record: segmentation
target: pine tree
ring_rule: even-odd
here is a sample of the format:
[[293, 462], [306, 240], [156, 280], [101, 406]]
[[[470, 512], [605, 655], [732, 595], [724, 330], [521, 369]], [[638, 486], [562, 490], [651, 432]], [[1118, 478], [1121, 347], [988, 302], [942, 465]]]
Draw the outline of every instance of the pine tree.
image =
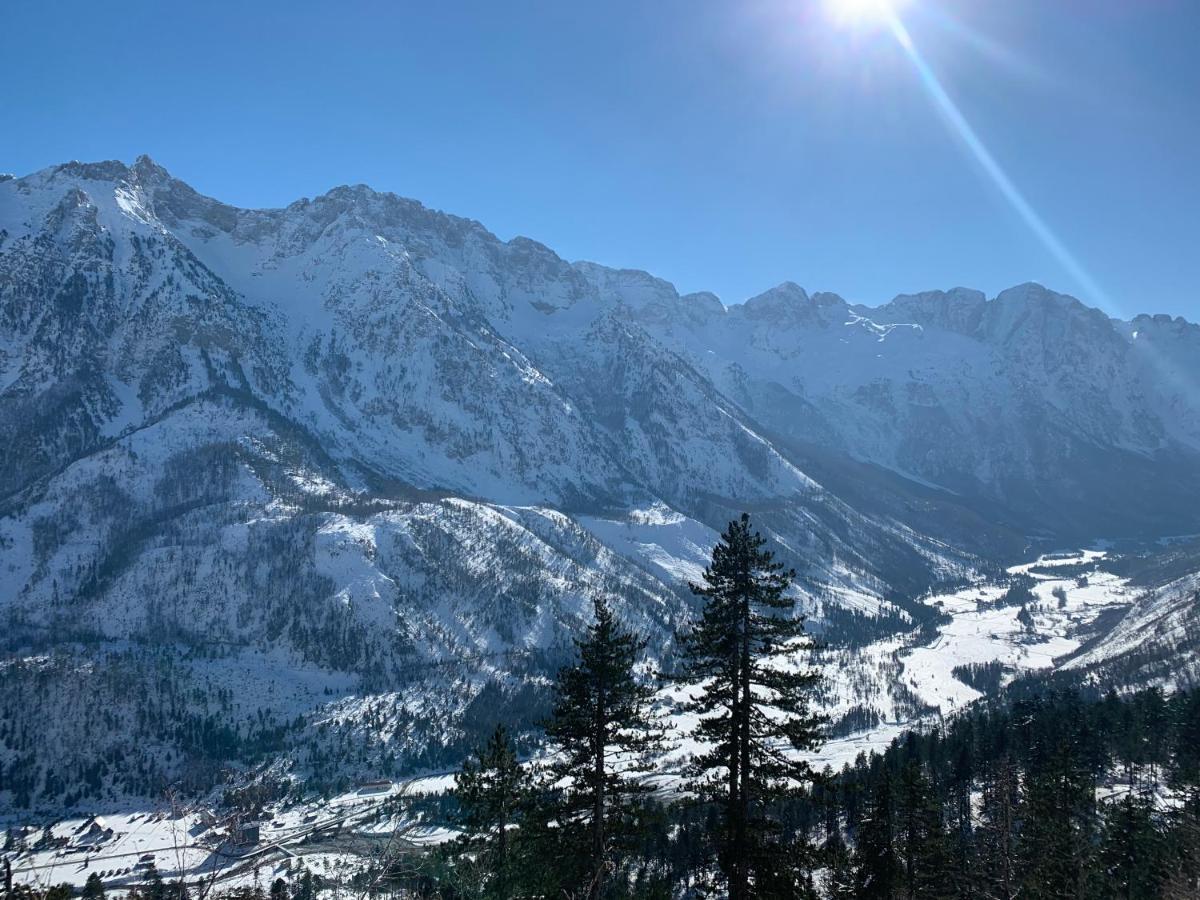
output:
[[92, 872], [88, 877], [81, 893], [82, 900], [104, 900], [105, 894], [103, 883], [98, 873]]
[[854, 858], [854, 896], [860, 900], [889, 900], [902, 896], [903, 884], [903, 869], [896, 847], [896, 819], [893, 801], [893, 785], [886, 770], [868, 800], [859, 827]]
[[[1200, 690], [1194, 690], [1176, 700], [1175, 725], [1175, 737], [1172, 758], [1173, 765], [1170, 780], [1172, 786], [1184, 793], [1187, 804], [1194, 814], [1200, 814]], [[1200, 606], [1200, 592], [1195, 597]]]
[[830, 832], [822, 849], [822, 854], [827, 872], [827, 892], [831, 900], [846, 900], [854, 896], [854, 876], [850, 852], [839, 828]]
[[294, 900], [315, 900], [318, 892], [318, 885], [311, 872], [305, 869], [300, 879], [294, 894]]
[[147, 900], [167, 900], [167, 889], [155, 864], [152, 861], [145, 874], [144, 879], [145, 886], [143, 892], [143, 897]]
[[854, 889], [850, 850], [846, 843], [842, 829], [840, 796], [843, 790], [836, 780], [830, 767], [826, 765], [813, 791], [813, 799], [820, 802], [825, 839], [821, 849], [820, 857], [826, 870], [826, 893], [834, 900], [852, 897]]
[[286, 881], [282, 878], [276, 878], [272, 883], [269, 894], [269, 900], [289, 900], [289, 893]]
[[473, 849], [482, 849], [488, 871], [488, 894], [503, 900], [509, 896], [510, 868], [509, 833], [517, 818], [529, 786], [528, 775], [519, 764], [511, 741], [504, 726], [499, 724], [483, 748], [477, 751], [475, 760], [466, 760], [456, 778], [455, 794], [459, 802], [460, 814], [459, 823], [463, 830], [466, 844]]
[[564, 830], [582, 826], [586, 837], [579, 857], [586, 862], [586, 895], [594, 900], [603, 890], [607, 871], [616, 862], [621, 838], [627, 836], [639, 802], [652, 788], [637, 777], [648, 770], [648, 755], [663, 748], [662, 721], [649, 710], [655, 688], [636, 671], [647, 643], [618, 626], [610, 606], [600, 597], [593, 602], [595, 619], [583, 639], [576, 639], [578, 662], [560, 671], [556, 686], [557, 699], [547, 731], [559, 756], [549, 767], [554, 782], [565, 784], [563, 804], [557, 815]]
[[1104, 836], [1099, 852], [1100, 877], [1098, 881], [1103, 891], [1103, 896], [1115, 900], [1148, 900], [1160, 896], [1160, 887], [1167, 869], [1164, 839], [1154, 815], [1153, 805], [1149, 800], [1136, 796], [1131, 792], [1118, 802], [1111, 804], [1104, 811]]
[[1022, 824], [1018, 842], [1019, 869], [1023, 875], [1019, 895], [1030, 900], [1057, 900], [1061, 897], [1084, 897], [1094, 839], [1094, 786], [1089, 775], [1079, 767], [1072, 747], [1061, 743], [1053, 752], [1030, 766], [1021, 818]]
[[978, 853], [980, 866], [977, 879], [982, 885], [981, 895], [989, 900], [1014, 900], [1018, 888], [1017, 855], [1017, 810], [1020, 800], [1018, 775], [1008, 756], [1003, 756], [989, 772], [983, 787], [979, 826], [977, 830]]
[[919, 764], [914, 759], [905, 767], [900, 780], [898, 821], [900, 833], [899, 847], [904, 871], [905, 896], [910, 900], [929, 900], [950, 896], [953, 883], [949, 846], [944, 827], [941, 806]]
[[1161, 886], [1162, 900], [1191, 900], [1200, 895], [1200, 820], [1192, 807], [1174, 810], [1170, 815], [1170, 829], [1168, 833], [1168, 841], [1170, 865], [1168, 873]]
[[948, 783], [951, 810], [950, 823], [950, 845], [952, 880], [955, 894], [959, 896], [973, 896], [970, 886], [976, 877], [976, 868], [979, 860], [973, 818], [972, 793], [974, 785], [974, 767], [973, 740], [967, 736], [973, 732], [969, 718], [952, 737], [959, 745], [955, 753]]
[[715, 548], [701, 585], [690, 586], [706, 603], [698, 624], [684, 639], [683, 679], [701, 689], [684, 707], [700, 719], [694, 735], [709, 747], [691, 762], [687, 787], [699, 798], [720, 804], [724, 812], [718, 859], [732, 900], [745, 900], [752, 895], [755, 875], [778, 872], [780, 858], [789, 854], [765, 808], [769, 801], [790, 793], [813, 776], [806, 763], [792, 759], [788, 750], [810, 750], [818, 744], [820, 719], [809, 711], [807, 700], [820, 678], [814, 671], [798, 671], [787, 663], [808, 646], [803, 637], [803, 617], [794, 616], [794, 600], [786, 595], [795, 574], [774, 561], [762, 535], [752, 531], [748, 514], [731, 522]]

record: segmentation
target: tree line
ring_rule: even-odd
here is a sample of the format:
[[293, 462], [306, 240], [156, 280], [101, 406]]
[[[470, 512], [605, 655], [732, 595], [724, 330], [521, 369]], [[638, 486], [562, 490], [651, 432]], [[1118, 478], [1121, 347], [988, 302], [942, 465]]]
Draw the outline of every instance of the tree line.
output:
[[984, 898], [991, 900], [1090, 898], [1121, 900], [1200, 897], [1200, 691], [1181, 691], [1169, 696], [1153, 689], [1127, 695], [1090, 696], [1075, 690], [992, 700], [936, 729], [908, 733], [883, 753], [863, 756], [837, 776], [824, 779], [810, 796], [810, 806], [821, 811], [829, 897]]

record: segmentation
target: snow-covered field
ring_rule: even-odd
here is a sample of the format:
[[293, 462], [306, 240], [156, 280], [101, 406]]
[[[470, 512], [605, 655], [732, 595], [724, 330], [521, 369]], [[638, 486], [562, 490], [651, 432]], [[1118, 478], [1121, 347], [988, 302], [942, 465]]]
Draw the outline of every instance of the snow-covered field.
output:
[[95, 871], [112, 891], [142, 882], [152, 865], [167, 882], [183, 875], [190, 881], [224, 889], [257, 884], [266, 888], [276, 877], [293, 876], [304, 869], [315, 874], [349, 873], [367, 857], [402, 851], [405, 847], [444, 840], [452, 834], [446, 828], [418, 823], [402, 815], [404, 796], [445, 791], [453, 786], [452, 774], [424, 777], [405, 783], [373, 783], [331, 798], [266, 808], [258, 820], [258, 839], [248, 839], [240, 829], [246, 824], [233, 815], [220, 814], [202, 805], [66, 819], [42, 827], [7, 823], [19, 848], [12, 857], [15, 881], [43, 887], [65, 883], [80, 888]]
[[[876, 727], [828, 741], [812, 760], [815, 765], [837, 768], [852, 762], [860, 752], [882, 749], [913, 723], [934, 721], [960, 710], [983, 695], [954, 674], [955, 667], [996, 663], [1003, 665], [1005, 683], [1020, 674], [1052, 669], [1084, 644], [1099, 616], [1110, 610], [1128, 606], [1133, 600], [1125, 579], [1098, 569], [1089, 571], [1084, 585], [1075, 576], [1048, 574], [1045, 570], [1095, 564], [1105, 556], [1103, 551], [1085, 550], [1073, 555], [1058, 554], [1009, 569], [1010, 575], [1029, 575], [1036, 601], [1028, 605], [1033, 624], [1020, 622], [1021, 606], [994, 605], [1004, 596], [1006, 585], [983, 584], [928, 598], [927, 603], [942, 610], [951, 620], [938, 628], [936, 638], [922, 643], [907, 635], [884, 640], [852, 652], [839, 652], [821, 667], [829, 686], [830, 701], [824, 710], [834, 720], [858, 705], [875, 710], [882, 720]], [[911, 715], [913, 701], [927, 707], [920, 715]], [[1055, 592], [1065, 592], [1065, 603], [1061, 603]]]

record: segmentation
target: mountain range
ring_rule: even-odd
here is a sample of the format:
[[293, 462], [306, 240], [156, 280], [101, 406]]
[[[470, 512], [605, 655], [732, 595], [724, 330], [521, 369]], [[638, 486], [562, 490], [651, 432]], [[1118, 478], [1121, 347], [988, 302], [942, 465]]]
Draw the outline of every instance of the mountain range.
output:
[[928, 591], [994, 574], [1037, 550], [1104, 540], [1139, 544], [1200, 531], [1200, 325], [1156, 315], [1124, 321], [1032, 283], [988, 297], [965, 288], [903, 296], [874, 309], [787, 283], [735, 306], [643, 273], [565, 260], [532, 239], [500, 240], [482, 226], [364, 186], [341, 187], [277, 210], [240, 209], [201, 195], [144, 156], [134, 162], [69, 163], [0, 182], [0, 536], [1, 798], [16, 806], [153, 792], [172, 779], [206, 788], [232, 763], [335, 780], [358, 766], [398, 770], [445, 765], [499, 715], [531, 726], [544, 711], [544, 676], [562, 661], [598, 593], [666, 659], [693, 606], [688, 590], [725, 521], [747, 509], [797, 574], [802, 606], [830, 642], [859, 642], [929, 622]]

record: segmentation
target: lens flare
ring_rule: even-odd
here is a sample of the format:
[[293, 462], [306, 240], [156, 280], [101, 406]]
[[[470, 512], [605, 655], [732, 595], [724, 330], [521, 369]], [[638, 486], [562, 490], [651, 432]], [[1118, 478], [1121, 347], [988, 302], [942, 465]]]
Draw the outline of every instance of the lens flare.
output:
[[1111, 309], [1111, 300], [1096, 281], [1056, 235], [1004, 170], [945, 89], [915, 44], [909, 32], [894, 9], [882, 2], [886, 24], [914, 67], [922, 84], [937, 109], [1009, 204], [1053, 257], [1087, 294], [1089, 301]]
[[[1121, 308], [1059, 238], [1003, 168], [947, 91], [918, 48], [897, 11], [903, 0], [827, 0], [826, 8], [838, 23], [885, 30], [892, 35], [914, 68], [923, 87], [937, 110], [1005, 200], [1051, 256], [1083, 291], [1083, 300], [1101, 307], [1110, 314], [1123, 315]], [[1142, 352], [1147, 362], [1183, 396], [1193, 396], [1200, 391], [1200, 384], [1171, 360], [1164, 357], [1152, 343], [1142, 342]]]
[[848, 27], [884, 26], [893, 18], [898, 7], [904, 4], [906, 0], [826, 0], [825, 6], [828, 16], [837, 24]]

